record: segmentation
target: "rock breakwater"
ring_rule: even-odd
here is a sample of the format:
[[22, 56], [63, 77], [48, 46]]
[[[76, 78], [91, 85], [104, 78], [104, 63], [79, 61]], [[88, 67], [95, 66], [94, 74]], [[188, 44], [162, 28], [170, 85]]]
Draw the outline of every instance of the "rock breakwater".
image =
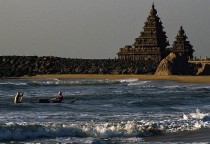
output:
[[64, 58], [48, 56], [41, 57], [35, 56], [0, 56], [0, 77], [18, 77], [26, 75], [31, 76], [39, 74], [154, 74], [159, 63], [149, 60], [151, 61], [126, 61], [114, 59], [78, 59]]
[[[155, 74], [157, 68], [160, 63], [153, 60], [149, 60], [145, 61], [144, 60], [138, 61], [134, 61], [114, 59], [80, 59], [64, 58], [49, 56], [37, 57], [39, 56], [0, 56], [0, 78], [7, 77], [19, 77], [27, 75], [32, 76], [40, 74]], [[177, 71], [177, 69], [171, 69], [171, 74], [191, 75], [210, 75], [210, 64], [202, 63], [190, 63], [186, 64], [187, 69], [185, 73]]]

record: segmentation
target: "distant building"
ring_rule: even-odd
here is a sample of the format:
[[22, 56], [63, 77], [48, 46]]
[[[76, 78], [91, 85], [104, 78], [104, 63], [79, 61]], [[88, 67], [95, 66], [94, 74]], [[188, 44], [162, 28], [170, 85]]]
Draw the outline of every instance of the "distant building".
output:
[[192, 45], [190, 45], [189, 41], [186, 41], [187, 37], [182, 27], [180, 29], [177, 36], [172, 48], [167, 48], [168, 45], [169, 47], [169, 43], [167, 39], [166, 33], [163, 29], [162, 23], [160, 19], [157, 14], [157, 10], [156, 10], [153, 2], [152, 8], [147, 19], [143, 28], [143, 31], [141, 32], [139, 37], [135, 39], [135, 41], [133, 45], [128, 45], [122, 48], [119, 49], [121, 50], [117, 53], [118, 55], [118, 59], [125, 60], [131, 60], [135, 61], [144, 60], [151, 60], [160, 61], [164, 58], [171, 52], [185, 54], [188, 59], [192, 59], [194, 50], [192, 49]]

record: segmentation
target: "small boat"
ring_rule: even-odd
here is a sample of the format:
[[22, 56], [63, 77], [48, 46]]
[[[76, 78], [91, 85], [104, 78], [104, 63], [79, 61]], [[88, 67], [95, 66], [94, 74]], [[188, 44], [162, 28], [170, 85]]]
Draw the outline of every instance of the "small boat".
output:
[[39, 99], [38, 102], [41, 103], [60, 103], [62, 102], [57, 100], [56, 102], [56, 100], [44, 99]]
[[[58, 100], [54, 99], [56, 100], [46, 99], [40, 99], [39, 98], [38, 103], [61, 103], [63, 101]], [[76, 98], [72, 100], [69, 102], [73, 103], [79, 98]]]

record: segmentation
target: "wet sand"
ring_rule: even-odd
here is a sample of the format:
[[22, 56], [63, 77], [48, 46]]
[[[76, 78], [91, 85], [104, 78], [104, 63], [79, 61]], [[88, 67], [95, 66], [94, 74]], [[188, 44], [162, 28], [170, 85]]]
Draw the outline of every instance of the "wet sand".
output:
[[196, 143], [205, 142], [210, 142], [210, 129], [200, 129], [202, 130], [191, 131], [179, 132], [168, 134], [158, 136], [148, 137], [144, 138], [145, 142], [170, 142], [187, 143], [193, 143], [198, 142]]
[[30, 77], [28, 76], [24, 76], [20, 78], [24, 78], [56, 78], [60, 79], [73, 78], [90, 78], [107, 79], [118, 79], [133, 78], [137, 78], [141, 80], [169, 80], [181, 82], [192, 83], [210, 83], [210, 76], [165, 76], [147, 75], [114, 75], [108, 74], [110, 75], [88, 74], [47, 74], [45, 75], [38, 75]]

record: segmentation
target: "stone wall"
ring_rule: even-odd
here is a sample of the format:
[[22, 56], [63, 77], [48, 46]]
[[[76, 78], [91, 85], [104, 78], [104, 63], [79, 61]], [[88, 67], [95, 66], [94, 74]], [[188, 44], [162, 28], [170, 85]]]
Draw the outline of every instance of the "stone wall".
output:
[[31, 75], [44, 74], [154, 74], [156, 69], [158, 65], [158, 63], [154, 61], [125, 61], [113, 59], [79, 59], [63, 58], [47, 56], [48, 57], [26, 56], [0, 56], [0, 77], [18, 77], [26, 75], [33, 76]]
[[[143, 61], [131, 61], [125, 60], [127, 61], [116, 59], [78, 59], [64, 58], [48, 56], [47, 57], [29, 56], [0, 56], [0, 77], [18, 77], [26, 75], [31, 76], [39, 74], [155, 74], [157, 68], [159, 63], [151, 60]], [[191, 62], [187, 64], [188, 69], [185, 75], [210, 75], [210, 64], [201, 62], [197, 63], [191, 63]]]
[[192, 73], [192, 75], [199, 75], [197, 76], [202, 75], [210, 75], [210, 62], [202, 61], [204, 62], [200, 61], [199, 63], [192, 63], [190, 62], [189, 64], [190, 70]]

